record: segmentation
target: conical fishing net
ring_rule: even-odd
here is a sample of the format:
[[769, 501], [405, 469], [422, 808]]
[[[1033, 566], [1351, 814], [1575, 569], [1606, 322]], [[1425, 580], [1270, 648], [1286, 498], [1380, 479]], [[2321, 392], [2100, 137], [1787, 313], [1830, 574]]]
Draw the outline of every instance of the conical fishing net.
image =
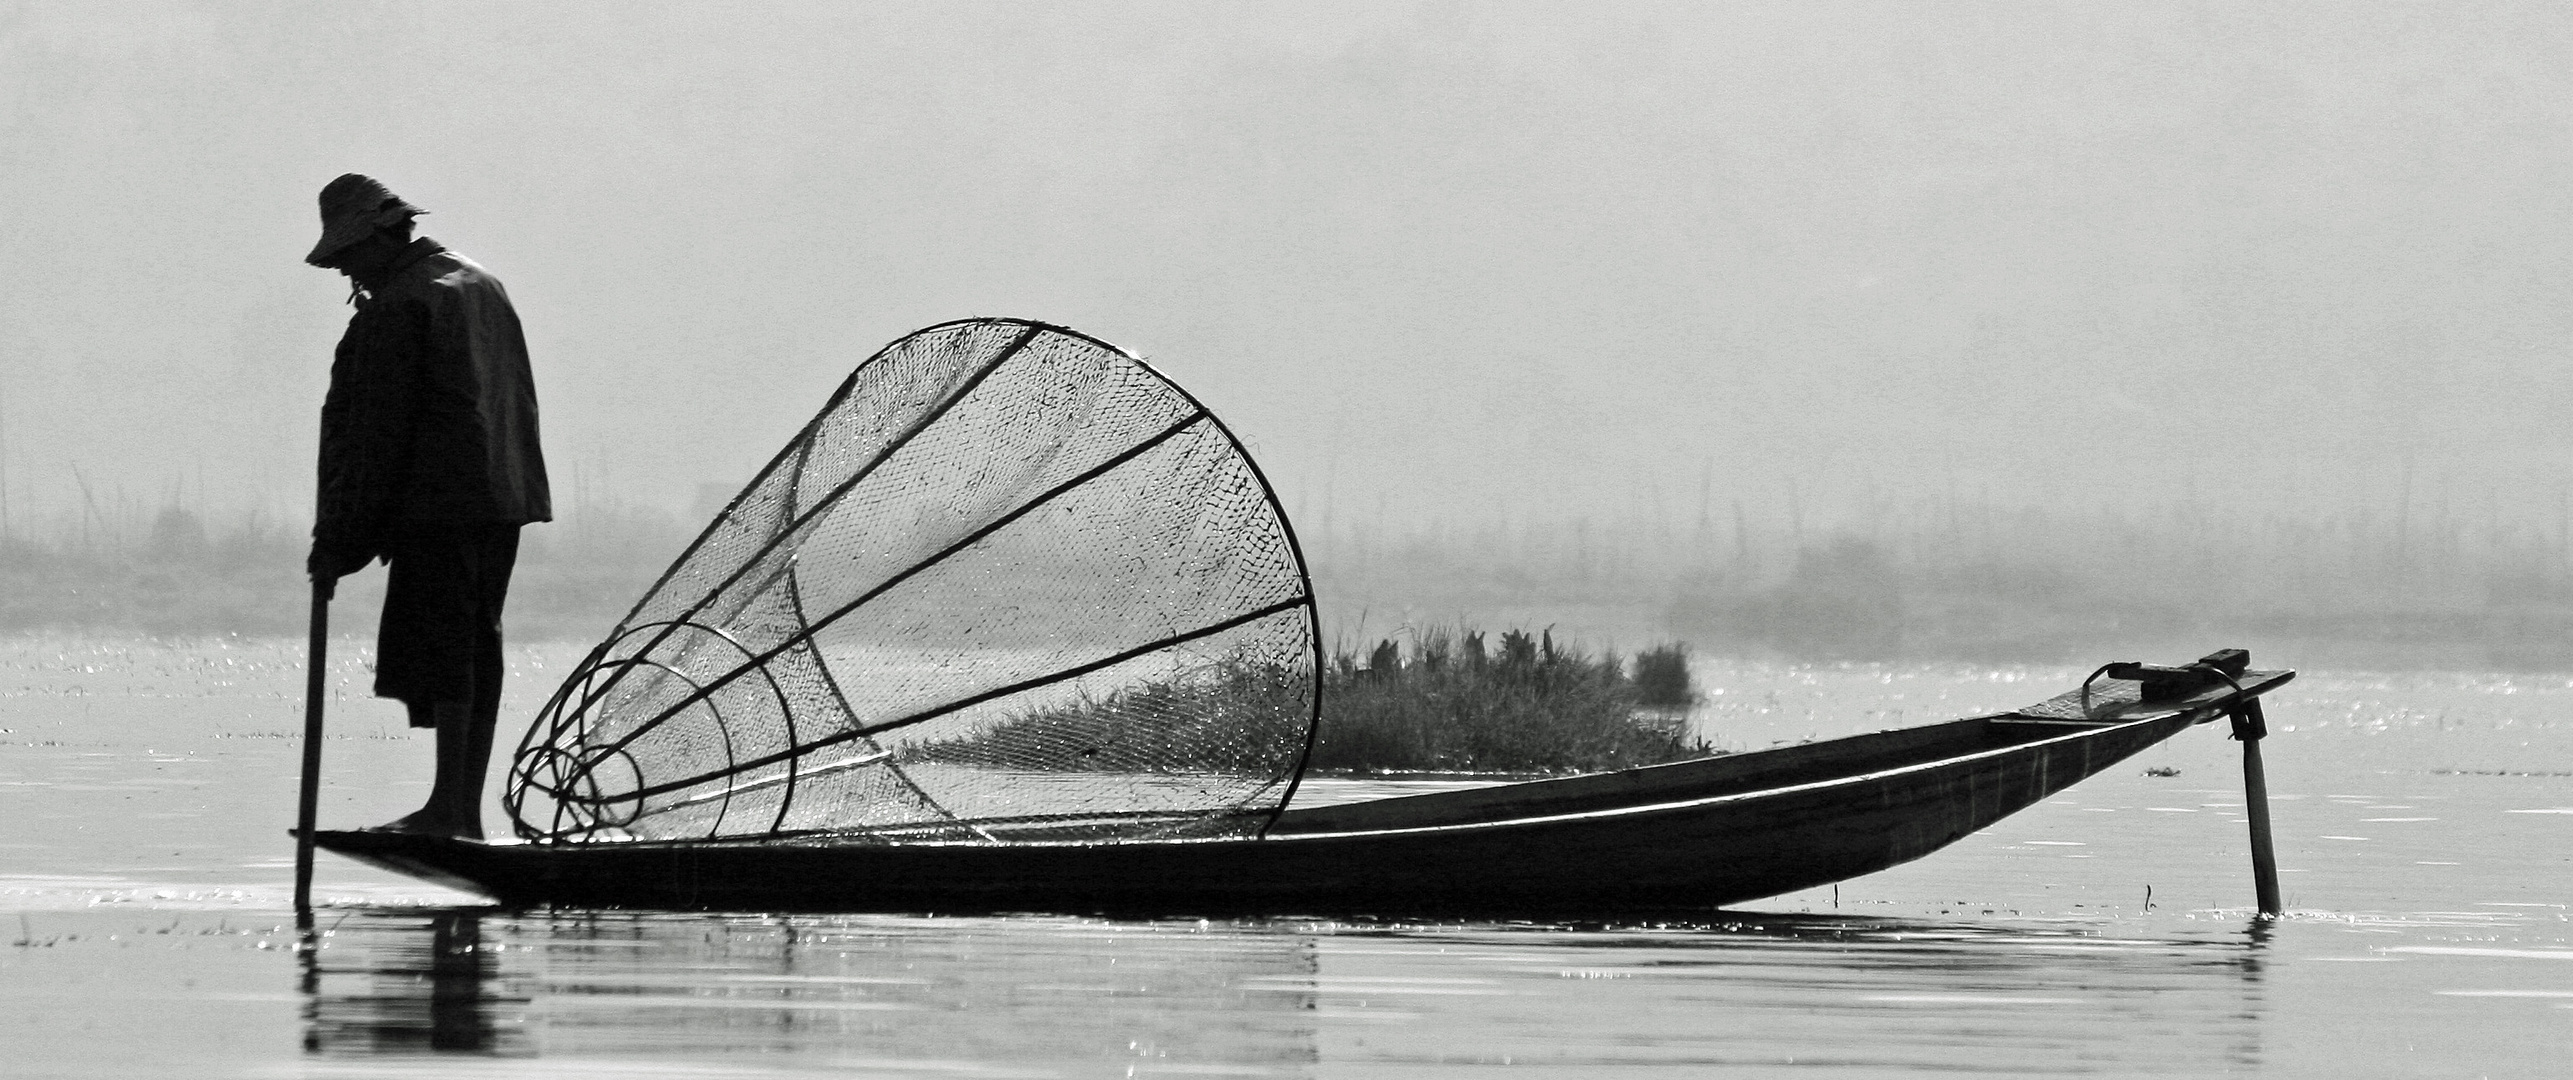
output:
[[984, 843], [1237, 835], [1263, 830], [1291, 792], [1315, 725], [1319, 647], [1309, 579], [1276, 498], [1230, 433], [1194, 399], [1123, 351], [1066, 329], [1015, 320], [973, 320], [931, 327], [897, 341], [860, 365], [818, 414], [729, 506], [558, 690], [521, 743], [503, 796], [521, 837], [554, 841], [830, 834], [862, 841]]

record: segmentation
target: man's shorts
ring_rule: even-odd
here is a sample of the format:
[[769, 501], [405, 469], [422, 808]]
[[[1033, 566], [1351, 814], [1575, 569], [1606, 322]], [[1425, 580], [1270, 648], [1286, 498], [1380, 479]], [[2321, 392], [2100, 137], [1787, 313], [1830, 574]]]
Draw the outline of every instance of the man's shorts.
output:
[[[497, 690], [502, 610], [517, 551], [520, 525], [483, 522], [401, 522], [385, 547], [390, 564], [379, 632], [374, 694], [416, 704], [444, 702], [473, 703]], [[415, 722], [429, 714], [422, 709], [414, 713]]]

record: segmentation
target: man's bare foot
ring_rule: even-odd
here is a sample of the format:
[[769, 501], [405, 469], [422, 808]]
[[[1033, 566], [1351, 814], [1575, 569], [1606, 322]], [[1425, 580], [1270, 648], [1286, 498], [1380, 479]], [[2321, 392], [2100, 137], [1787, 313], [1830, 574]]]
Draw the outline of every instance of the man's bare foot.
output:
[[477, 822], [458, 822], [441, 813], [425, 808], [395, 821], [361, 830], [367, 832], [450, 837], [478, 841], [484, 838]]

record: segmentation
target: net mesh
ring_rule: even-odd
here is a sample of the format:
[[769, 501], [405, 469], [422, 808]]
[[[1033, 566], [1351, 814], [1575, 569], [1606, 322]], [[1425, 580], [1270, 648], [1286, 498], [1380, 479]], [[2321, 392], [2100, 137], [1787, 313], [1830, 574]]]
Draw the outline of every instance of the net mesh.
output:
[[522, 740], [503, 798], [521, 836], [541, 840], [721, 838], [823, 832], [894, 842], [992, 843], [1245, 834], [1263, 828], [1289, 796], [1312, 734], [1318, 698], [1318, 638], [1308, 577], [1276, 499], [1231, 434], [1193, 399], [1122, 350], [1061, 328], [1014, 320], [976, 320], [935, 326], [899, 340], [865, 362], [561, 686]]

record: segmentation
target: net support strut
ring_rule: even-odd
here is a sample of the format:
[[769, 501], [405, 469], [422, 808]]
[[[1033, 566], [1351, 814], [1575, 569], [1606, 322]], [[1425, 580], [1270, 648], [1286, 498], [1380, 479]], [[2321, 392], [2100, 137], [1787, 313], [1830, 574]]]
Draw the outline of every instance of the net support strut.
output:
[[1204, 638], [1311, 603], [1310, 596], [1299, 595], [1199, 628], [1157, 640], [1054, 673], [1006, 685], [892, 720], [815, 739], [803, 746], [755, 758], [728, 769], [642, 787], [620, 798], [637, 801], [810, 754], [818, 750], [930, 720], [1033, 688], [1069, 680], [1173, 646]]
[[[1043, 331], [1043, 324], [1030, 324], [996, 355], [979, 366], [940, 401], [937, 407], [911, 424], [872, 456], [871, 460], [814, 502], [807, 510], [781, 528], [719, 583], [672, 621], [673, 625], [695, 621], [707, 606], [714, 603], [788, 539], [797, 535], [810, 521], [829, 510], [839, 498], [858, 485], [982, 384], [987, 377], [1016, 355]], [[577, 712], [584, 713], [618, 684], [628, 668], [620, 668], [578, 703]], [[735, 611], [751, 602], [748, 597], [762, 591], [787, 571], [782, 566], [773, 571], [769, 579], [748, 592]], [[637, 651], [637, 655], [647, 654], [662, 644], [672, 630], [667, 628]], [[798, 439], [808, 441], [819, 423], [819, 416]], [[685, 556], [663, 575], [664, 582], [687, 560]], [[851, 388], [845, 384], [834, 401]], [[656, 725], [667, 713], [650, 722]], [[696, 544], [702, 544], [705, 538], [702, 534]]]
[[[828, 626], [951, 556], [1053, 502], [1057, 498], [1171, 440], [1184, 431], [1210, 418], [1202, 409], [1194, 411], [1155, 434], [1064, 481], [940, 549], [817, 619], [811, 620], [781, 642], [753, 656], [749, 662], [703, 684], [635, 726], [606, 747], [609, 752], [618, 751], [681, 712], [741, 678], [745, 672], [763, 666], [788, 650], [802, 645]], [[913, 721], [907, 720], [805, 744], [807, 748], [825, 746]], [[802, 750], [728, 770], [734, 772], [802, 755]], [[1048, 678], [1028, 685], [1044, 685]], [[1172, 640], [1187, 640], [1188, 634]]]

